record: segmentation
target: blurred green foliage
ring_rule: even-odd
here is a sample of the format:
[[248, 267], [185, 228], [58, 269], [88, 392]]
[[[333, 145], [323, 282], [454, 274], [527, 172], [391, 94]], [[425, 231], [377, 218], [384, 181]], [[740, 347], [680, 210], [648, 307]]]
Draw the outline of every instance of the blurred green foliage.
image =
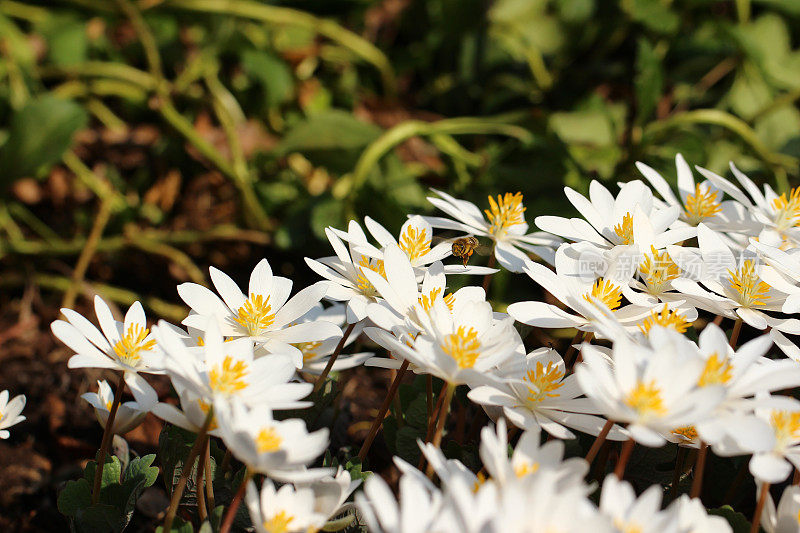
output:
[[[756, 177], [784, 189], [797, 173], [800, 154], [800, 8], [795, 0], [416, 0], [287, 0], [268, 3], [256, 0], [0, 0], [0, 251], [11, 265], [42, 255], [77, 256], [98, 212], [98, 198], [113, 210], [98, 253], [129, 247], [131, 231], [158, 230], [136, 246], [180, 266], [188, 278], [203, 276], [192, 261], [214, 261], [183, 250], [187, 241], [169, 242], [171, 230], [206, 232], [222, 227], [258, 230], [288, 256], [328, 254], [322, 228], [369, 214], [396, 230], [408, 213], [431, 211], [424, 198], [430, 185], [483, 204], [487, 194], [522, 190], [529, 217], [568, 210], [561, 189], [565, 184], [585, 191], [590, 180], [625, 181], [638, 176], [632, 164], [640, 159], [674, 177], [673, 157], [681, 151], [690, 162], [724, 173], [729, 159]], [[71, 193], [57, 189], [65, 174]], [[125, 240], [115, 248], [105, 241], [116, 236]], [[103, 272], [89, 271], [88, 279], [103, 279]], [[50, 279], [51, 289], [64, 284]]]

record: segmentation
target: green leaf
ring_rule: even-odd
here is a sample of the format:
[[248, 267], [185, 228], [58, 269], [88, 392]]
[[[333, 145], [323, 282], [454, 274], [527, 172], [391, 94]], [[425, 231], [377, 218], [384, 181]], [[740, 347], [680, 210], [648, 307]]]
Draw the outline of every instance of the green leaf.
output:
[[59, 512], [68, 517], [75, 517], [79, 510], [87, 508], [91, 505], [91, 485], [87, 480], [83, 479], [68, 481], [64, 489], [58, 494], [57, 505]]
[[654, 49], [647, 39], [642, 38], [637, 42], [636, 75], [634, 82], [637, 100], [637, 122], [641, 124], [645, 123], [655, 109], [661, 97], [663, 86], [663, 72], [660, 55]]
[[[180, 479], [184, 463], [193, 445], [196, 435], [174, 425], [166, 424], [159, 435], [159, 456], [162, 465], [164, 481], [168, 494], [172, 494], [173, 489]], [[186, 487], [182, 496], [181, 502], [190, 505], [196, 504], [193, 483], [189, 482]], [[197, 462], [194, 463], [193, 470], [197, 469]]]
[[48, 32], [49, 42], [48, 52], [51, 60], [55, 65], [64, 66], [70, 66], [87, 60], [88, 40], [86, 26], [85, 22], [68, 22], [64, 23], [55, 24], [52, 29]]
[[294, 80], [290, 68], [283, 60], [267, 51], [249, 49], [242, 52], [242, 68], [262, 86], [266, 93], [267, 106], [275, 107], [291, 99], [294, 92]]
[[743, 514], [735, 511], [731, 506], [727, 505], [719, 508], [709, 510], [708, 514], [725, 518], [728, 522], [733, 530], [734, 533], [748, 533], [750, 529], [751, 524]]
[[641, 24], [650, 30], [662, 34], [670, 34], [675, 32], [679, 29], [680, 19], [678, 15], [668, 7], [668, 3], [661, 0], [625, 0], [620, 3], [623, 10], [635, 21]]
[[753, 62], [745, 60], [736, 73], [734, 81], [728, 94], [728, 98], [733, 111], [744, 119], [749, 120], [773, 100], [773, 91], [766, 82], [761, 72]]
[[417, 464], [421, 453], [417, 440], [423, 440], [425, 436], [425, 429], [417, 428], [407, 425], [399, 429], [396, 436], [396, 454], [403, 459], [412, 464]]
[[74, 102], [47, 95], [31, 101], [13, 115], [10, 122], [8, 140], [0, 150], [0, 166], [3, 170], [3, 179], [7, 182], [20, 177], [41, 173], [49, 169], [51, 165], [59, 161], [65, 151], [71, 147], [73, 140], [73, 135], [87, 124], [87, 112]]
[[295, 151], [357, 150], [364, 147], [378, 138], [382, 131], [378, 126], [358, 120], [350, 114], [340, 110], [333, 110], [316, 114], [297, 124], [286, 134], [277, 150], [280, 154], [284, 154]]
[[[194, 533], [194, 528], [191, 522], [187, 522], [180, 518], [181, 517], [176, 516], [174, 520], [169, 533]], [[164, 530], [162, 526], [158, 526], [155, 531], [158, 533], [164, 533]]]
[[133, 514], [136, 502], [141, 495], [145, 488], [152, 486], [155, 482], [159, 473], [159, 468], [151, 466], [156, 457], [154, 453], [143, 457], [137, 458], [131, 461], [123, 476], [120, 498], [117, 501], [117, 505], [124, 504], [121, 508], [123, 517], [125, 518], [125, 526], [129, 522]]
[[[114, 455], [107, 455], [106, 457], [101, 479], [101, 500], [103, 500], [103, 493], [106, 488], [113, 484], [119, 484], [120, 478], [122, 474], [122, 470], [120, 461], [118, 457]], [[92, 486], [94, 481], [96, 462], [91, 460], [87, 465], [84, 471], [84, 479]]]
[[551, 114], [549, 125], [565, 143], [570, 144], [609, 145], [614, 142], [613, 126], [607, 114], [600, 110], [588, 109], [583, 111], [567, 112], [559, 112]]

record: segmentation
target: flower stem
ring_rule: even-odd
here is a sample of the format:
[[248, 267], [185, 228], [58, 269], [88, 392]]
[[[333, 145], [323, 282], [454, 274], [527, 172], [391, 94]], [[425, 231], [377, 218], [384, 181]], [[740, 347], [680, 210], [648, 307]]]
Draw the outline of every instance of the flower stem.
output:
[[353, 330], [356, 324], [355, 323], [349, 324], [342, 336], [333, 353], [330, 357], [323, 371], [316, 380], [314, 387], [313, 392], [317, 392], [324, 384], [326, 379], [332, 368], [332, 367], [343, 348], [349, 336]]
[[750, 533], [758, 533], [760, 526], [760, 521], [762, 512], [765, 505], [767, 496], [769, 492], [770, 483], [764, 482], [761, 486], [761, 491], [755, 511], [751, 525]]
[[[493, 277], [493, 273], [489, 273], [484, 276], [482, 284], [482, 288], [487, 295]], [[494, 254], [494, 248], [493, 246], [492, 253], [489, 258], [487, 265], [488, 268], [494, 268], [496, 261], [496, 257]]]
[[567, 369], [571, 369], [573, 365], [573, 359], [577, 351], [576, 345], [581, 341], [581, 339], [584, 334], [583, 330], [577, 330], [575, 335], [572, 339], [564, 356], [563, 360]]
[[196, 459], [205, 445], [208, 430], [213, 420], [213, 414], [214, 410], [212, 406], [207, 413], [206, 418], [183, 465], [180, 478], [178, 484], [174, 487], [169, 507], [164, 521], [163, 528], [163, 532], [170, 532], [172, 524], [176, 515], [180, 502], [182, 496], [193, 466]]
[[702, 487], [704, 470], [708, 448], [707, 444], [701, 442], [698, 452], [695, 467], [694, 478], [690, 494], [691, 498], [699, 498]]
[[363, 461], [365, 458], [387, 413], [393, 399], [399, 388], [400, 382], [406, 371], [409, 364], [409, 360], [404, 360], [393, 381], [381, 407], [359, 452], [358, 456]]
[[201, 523], [205, 521], [208, 515], [205, 498], [203, 490], [204, 478], [206, 476], [205, 461], [205, 452], [209, 446], [209, 436], [206, 436], [204, 445], [202, 449], [198, 463], [195, 486], [195, 491], [197, 502], [198, 512], [198, 516]]
[[743, 320], [740, 318], [738, 318], [735, 323], [730, 339], [729, 345], [733, 348], [735, 348], [738, 340], [739, 334], [741, 330]]
[[593, 461], [598, 453], [602, 445], [605, 441], [607, 436], [614, 424], [613, 420], [608, 420], [605, 424], [596, 438], [592, 446], [584, 459], [591, 465]]
[[115, 393], [114, 398], [105, 426], [100, 448], [98, 452], [92, 494], [92, 505], [97, 504], [100, 496], [105, 459], [114, 434], [113, 427], [124, 389], [125, 382], [124, 381], [125, 373], [121, 372]]
[[[436, 448], [440, 448], [443, 434], [444, 427], [452, 400], [456, 387], [454, 384], [448, 383], [445, 395], [433, 440], [432, 443]], [[426, 472], [429, 478], [432, 478], [433, 472], [433, 467], [429, 464]]]
[[239, 507], [244, 496], [247, 484], [252, 475], [247, 468], [240, 485], [226, 512], [225, 516], [220, 529], [220, 533], [228, 533], [232, 525]]
[[[433, 409], [431, 416], [429, 416], [428, 421], [425, 439], [425, 443], [431, 442], [436, 423], [441, 412], [441, 409], [446, 395], [441, 393], [444, 391], [440, 391], [435, 407]], [[425, 458], [424, 454], [421, 453], [417, 469], [421, 471], [424, 464]]]
[[670, 489], [670, 494], [673, 499], [677, 498], [678, 492], [678, 486], [680, 482], [681, 473], [683, 472], [684, 466], [688, 452], [688, 447], [679, 446], [677, 451], [675, 464], [672, 481]]
[[623, 479], [625, 468], [635, 445], [635, 441], [633, 438], [629, 438], [624, 444], [621, 451], [620, 457], [617, 463], [614, 473], [619, 480]]
[[206, 493], [209, 511], [213, 513], [215, 506], [215, 499], [213, 485], [213, 476], [211, 473], [210, 448], [210, 440], [206, 446], [205, 461], [205, 466], [206, 478], [205, 476], [206, 484]]

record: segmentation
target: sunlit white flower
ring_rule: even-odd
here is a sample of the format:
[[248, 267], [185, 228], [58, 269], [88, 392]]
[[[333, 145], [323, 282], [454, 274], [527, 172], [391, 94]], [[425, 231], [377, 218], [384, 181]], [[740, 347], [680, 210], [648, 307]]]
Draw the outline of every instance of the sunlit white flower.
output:
[[657, 206], [651, 190], [642, 182], [637, 180], [622, 184], [620, 191], [616, 198], [598, 181], [594, 180], [590, 183], [588, 199], [569, 187], [564, 187], [567, 198], [584, 218], [569, 218], [548, 215], [536, 217], [535, 222], [540, 229], [576, 242], [586, 241], [604, 249], [609, 249], [619, 246], [636, 245], [641, 252], [654, 247], [659, 250], [668, 245], [683, 241], [694, 236], [694, 228], [686, 226], [670, 229], [679, 217], [680, 209], [677, 205], [662, 207]]
[[493, 380], [489, 373], [515, 354], [522, 355], [524, 349], [522, 341], [507, 315], [495, 316], [488, 302], [465, 301], [463, 305], [451, 311], [443, 300], [436, 300], [430, 311], [432, 330], [422, 333], [413, 340], [401, 342], [390, 333], [378, 328], [365, 328], [365, 333], [373, 340], [390, 351], [393, 355], [409, 360], [419, 372], [429, 373], [440, 378], [453, 385], [468, 383], [475, 385]]
[[616, 529], [619, 533], [637, 532], [646, 533], [679, 532], [678, 524], [671, 513], [660, 511], [663, 488], [659, 485], [652, 485], [638, 497], [629, 483], [618, 479], [616, 475], [609, 473], [604, 482], [602, 488], [599, 507], [601, 512], [610, 518]]
[[576, 372], [579, 384], [585, 393], [609, 419], [629, 423], [627, 430], [636, 441], [647, 446], [661, 446], [665, 441], [663, 434], [678, 428], [697, 424], [716, 408], [724, 396], [724, 390], [717, 386], [698, 387], [698, 382], [704, 368], [704, 360], [698, 355], [693, 343], [675, 331], [655, 326], [651, 331], [646, 344], [640, 344], [624, 337], [614, 342], [612, 354], [613, 361], [610, 365], [604, 354], [592, 345], [583, 344], [583, 362], [577, 365]]
[[278, 481], [305, 482], [321, 478], [334, 472], [328, 468], [304, 469], [325, 451], [329, 443], [328, 438], [329, 430], [325, 428], [309, 433], [302, 419], [273, 420], [271, 409], [264, 407], [256, 407], [249, 409], [242, 403], [234, 400], [233, 402], [223, 402], [215, 406], [219, 428], [219, 435], [235, 457], [247, 466], [251, 472], [264, 474]]
[[308, 486], [312, 491], [314, 495], [314, 511], [324, 516], [328, 521], [332, 517], [342, 512], [342, 508], [347, 500], [357, 487], [361, 485], [361, 480], [352, 480], [350, 473], [339, 466], [334, 476], [326, 476], [320, 479], [312, 481], [309, 485], [295, 484], [298, 486]]
[[[178, 387], [177, 391], [180, 403], [180, 409], [171, 403], [160, 402], [153, 406], [151, 410], [154, 415], [169, 423], [193, 433], [199, 433], [204, 425], [212, 404], [188, 389]], [[212, 418], [206, 432], [213, 436], [219, 436], [216, 413], [212, 413]]]
[[[320, 374], [325, 368], [342, 337], [340, 333], [321, 340], [297, 342], [291, 344], [302, 353], [303, 359], [302, 372], [314, 375]], [[296, 322], [301, 323], [327, 321], [341, 327], [346, 321], [346, 310], [344, 305], [337, 304], [325, 309], [319, 303]], [[370, 352], [362, 352], [360, 353], [348, 354], [340, 353], [330, 370], [337, 371], [352, 368], [361, 364], [374, 354]], [[363, 329], [363, 322], [354, 326], [343, 346], [345, 348], [355, 342]]]
[[[532, 429], [540, 427], [556, 438], [567, 439], [576, 437], [567, 427], [593, 435], [598, 435], [606, 421], [596, 415], [601, 412], [591, 400], [585, 398], [574, 374], [567, 376], [563, 360], [552, 348], [538, 348], [523, 358], [515, 358], [504, 365], [500, 383], [484, 385], [471, 390], [468, 395], [471, 400], [482, 405], [502, 407], [504, 414], [511, 423], [523, 429]], [[624, 440], [628, 436], [615, 425], [607, 437], [612, 440]]]
[[357, 493], [355, 497], [356, 504], [361, 512], [370, 531], [378, 533], [426, 533], [438, 531], [432, 527], [441, 510], [443, 495], [428, 483], [416, 476], [408, 475], [402, 476], [399, 482], [399, 498], [396, 498], [384, 480], [379, 475], [372, 475], [366, 480], [363, 492]]
[[778, 195], [768, 183], [763, 184], [763, 194], [756, 184], [743, 173], [731, 162], [729, 167], [741, 185], [744, 191], [725, 178], [705, 169], [697, 169], [718, 188], [743, 205], [750, 216], [756, 223], [748, 234], [758, 238], [763, 243], [783, 248], [792, 248], [797, 246], [800, 240], [800, 188], [794, 188], [787, 194]]
[[509, 271], [520, 272], [525, 262], [529, 260], [527, 253], [534, 254], [545, 261], [552, 263], [554, 249], [561, 241], [544, 232], [527, 233], [529, 227], [525, 219], [525, 208], [522, 203], [522, 193], [506, 193], [496, 199], [489, 195], [488, 201], [490, 207], [483, 212], [473, 203], [455, 198], [444, 192], [433, 189], [437, 197], [427, 197], [430, 202], [455, 220], [439, 217], [423, 217], [432, 227], [460, 231], [480, 237], [487, 237], [494, 241], [494, 253], [498, 263]]
[[8, 390], [3, 390], [0, 394], [0, 439], [8, 439], [11, 433], [6, 429], [27, 419], [21, 415], [26, 403], [26, 397], [23, 395], [17, 395], [9, 401], [9, 394]]
[[227, 275], [214, 267], [210, 267], [210, 277], [220, 296], [199, 284], [185, 283], [178, 286], [179, 295], [193, 311], [183, 322], [184, 325], [204, 330], [213, 319], [224, 337], [248, 338], [268, 352], [293, 353], [297, 368], [302, 368], [303, 364], [301, 352], [290, 344], [298, 342], [311, 342], [325, 339], [342, 332], [339, 328], [330, 322], [318, 321], [294, 323], [320, 302], [327, 292], [328, 283], [321, 282], [305, 288], [289, 299], [293, 282], [289, 278], [274, 276], [267, 259], [262, 259], [251, 273], [247, 295], [243, 294], [238, 285]]
[[263, 483], [260, 495], [253, 480], [248, 482], [245, 497], [247, 506], [255, 531], [259, 533], [305, 533], [311, 531], [316, 531], [324, 524], [326, 517], [315, 510], [314, 492], [309, 488], [296, 488], [289, 484], [282, 485], [277, 492], [271, 480], [267, 479]]
[[732, 533], [732, 528], [725, 518], [719, 516], [709, 515], [706, 509], [699, 498], [690, 498], [688, 495], [684, 494], [671, 503], [667, 510], [677, 522], [678, 528], [681, 533]]
[[[778, 504], [777, 509], [770, 493], [767, 496], [767, 500], [761, 518], [760, 524], [767, 533], [796, 533], [800, 527], [800, 487], [793, 485], [789, 485], [784, 490]], [[758, 490], [760, 496], [761, 486]]]
[[[126, 433], [141, 424], [148, 412], [142, 409], [136, 401], [121, 402], [116, 413], [112, 430], [113, 434], [120, 435]], [[85, 393], [80, 397], [87, 401], [94, 409], [95, 415], [101, 426], [105, 428], [113, 403], [114, 393], [108, 383], [104, 380], [98, 382], [98, 391], [95, 393]]]
[[154, 338], [147, 327], [145, 314], [141, 304], [137, 301], [128, 309], [123, 322], [116, 321], [107, 305], [99, 296], [95, 296], [94, 304], [100, 330], [80, 314], [70, 309], [60, 309], [68, 321], [56, 320], [50, 325], [54, 335], [76, 353], [68, 361], [68, 368], [107, 368], [123, 372], [125, 381], [140, 406], [144, 409], [148, 409], [157, 402], [157, 395], [155, 391], [139, 373], [163, 374], [163, 355]]
[[268, 357], [254, 358], [252, 341], [244, 337], [224, 342], [216, 322], [212, 321], [205, 329], [203, 345], [199, 347], [188, 347], [175, 327], [161, 320], [154, 332], [165, 353], [164, 362], [166, 371], [178, 391], [188, 390], [191, 394], [208, 403], [215, 404], [220, 400], [236, 399], [248, 405], [265, 405], [273, 409], [297, 408], [310, 405], [299, 401], [311, 392], [313, 385], [306, 383], [294, 383], [289, 381], [295, 377], [295, 367], [292, 355], [275, 353]]

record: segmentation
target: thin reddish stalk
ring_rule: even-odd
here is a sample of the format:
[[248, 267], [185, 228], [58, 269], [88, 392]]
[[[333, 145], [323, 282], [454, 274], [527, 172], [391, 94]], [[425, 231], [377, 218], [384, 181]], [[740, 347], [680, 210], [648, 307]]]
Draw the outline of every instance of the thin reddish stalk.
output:
[[761, 517], [766, 501], [767, 496], [769, 492], [770, 483], [763, 482], [761, 486], [761, 493], [756, 507], [751, 525], [750, 533], [758, 533], [760, 529], [760, 521]]
[[104, 468], [105, 459], [114, 434], [113, 427], [124, 389], [124, 372], [121, 372], [115, 393], [113, 402], [108, 416], [104, 430], [100, 448], [96, 457], [97, 461], [93, 483], [92, 496], [92, 501], [93, 505], [98, 503], [102, 485], [102, 476]]
[[388, 411], [392, 401], [399, 388], [400, 383], [409, 365], [409, 360], [404, 360], [393, 381], [381, 407], [359, 452], [358, 456], [363, 462]]
[[703, 480], [704, 471], [708, 447], [704, 442], [701, 442], [698, 452], [695, 467], [694, 477], [690, 495], [693, 498], [699, 498], [701, 493]]
[[356, 324], [349, 324], [342, 336], [333, 353], [330, 357], [323, 371], [316, 380], [314, 387], [313, 392], [317, 392], [324, 384], [327, 377], [331, 370], [333, 365], [341, 352], [349, 336], [352, 332]]
[[[449, 410], [456, 387], [455, 385], [448, 383], [444, 401], [442, 405], [441, 411], [432, 443], [437, 448], [441, 448], [441, 443], [443, 435], [443, 431]], [[429, 478], [432, 478], [433, 472], [433, 467], [429, 464], [426, 472]]]
[[249, 470], [246, 470], [241, 483], [227, 510], [220, 528], [220, 533], [228, 533], [234, 521], [237, 512], [245, 493], [247, 485], [251, 477]]
[[625, 469], [635, 445], [635, 442], [633, 438], [629, 438], [623, 445], [619, 460], [617, 463], [614, 473], [619, 480], [623, 479]]
[[596, 456], [605, 440], [606, 440], [607, 436], [614, 424], [613, 420], [608, 420], [605, 424], [596, 438], [592, 446], [584, 459], [591, 465]]

